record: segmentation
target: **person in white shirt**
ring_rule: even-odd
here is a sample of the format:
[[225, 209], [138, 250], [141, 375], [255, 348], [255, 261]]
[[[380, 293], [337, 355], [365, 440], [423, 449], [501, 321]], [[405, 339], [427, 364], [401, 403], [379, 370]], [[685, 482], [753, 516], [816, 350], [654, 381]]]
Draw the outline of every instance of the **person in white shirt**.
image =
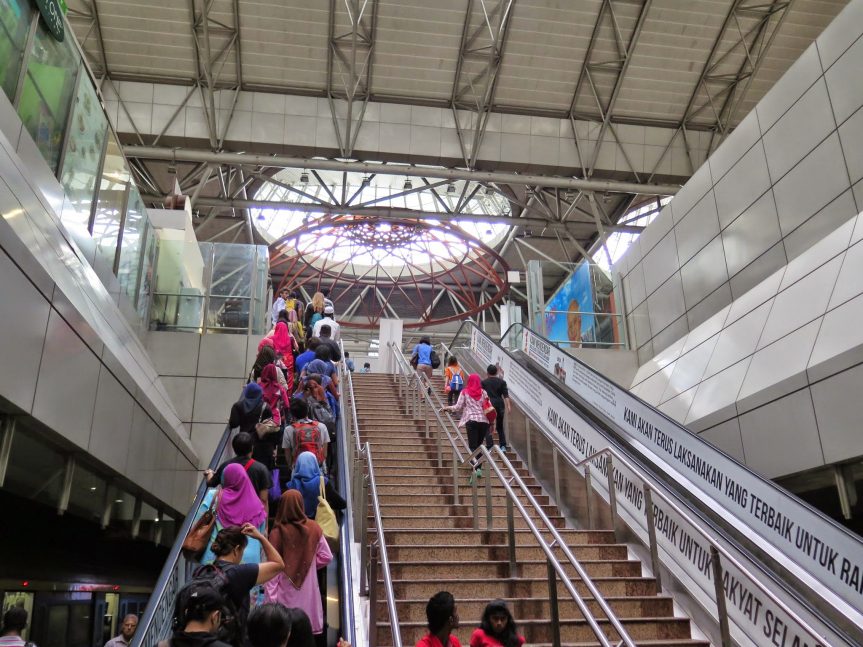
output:
[[121, 633], [107, 642], [104, 647], [127, 647], [131, 642], [137, 627], [138, 621], [138, 617], [133, 614], [128, 614], [123, 619], [121, 627]]
[[334, 319], [334, 310], [332, 306], [325, 306], [323, 313], [323, 318], [319, 320], [315, 323], [312, 336], [315, 337], [320, 337], [321, 327], [325, 325], [330, 326], [331, 332], [330, 338], [337, 342], [340, 340], [340, 326]]
[[287, 287], [284, 287], [279, 291], [279, 295], [273, 303], [271, 314], [272, 322], [273, 327], [277, 322], [279, 312], [286, 309], [286, 300], [289, 295], [289, 291]]

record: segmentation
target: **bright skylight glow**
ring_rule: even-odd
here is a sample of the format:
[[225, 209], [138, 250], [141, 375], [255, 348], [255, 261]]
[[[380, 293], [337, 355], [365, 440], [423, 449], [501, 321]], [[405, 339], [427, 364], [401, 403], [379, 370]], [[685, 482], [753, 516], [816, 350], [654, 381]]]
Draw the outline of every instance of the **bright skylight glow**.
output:
[[[611, 266], [616, 263], [626, 252], [632, 243], [639, 237], [640, 233], [614, 232], [608, 235], [608, 255], [598, 240], [593, 252], [593, 261], [608, 272], [611, 272]], [[658, 207], [656, 201], [651, 201], [629, 212], [620, 220], [619, 224], [645, 227], [656, 218], [662, 207], [669, 203], [673, 197], [669, 196], [660, 199]], [[612, 259], [609, 265], [609, 255]]]

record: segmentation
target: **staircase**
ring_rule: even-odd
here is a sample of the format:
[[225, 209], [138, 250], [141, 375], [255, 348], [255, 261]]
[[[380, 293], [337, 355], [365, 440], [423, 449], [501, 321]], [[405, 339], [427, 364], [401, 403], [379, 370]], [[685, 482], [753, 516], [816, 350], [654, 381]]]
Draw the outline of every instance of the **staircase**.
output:
[[[478, 624], [486, 604], [497, 597], [506, 600], [528, 645], [550, 645], [553, 639], [545, 555], [517, 509], [515, 514], [517, 577], [510, 577], [505, 492], [498, 479], [485, 470], [492, 483], [493, 527], [485, 530], [485, 479], [479, 479], [479, 530], [474, 530], [471, 493], [466, 471], [459, 489], [460, 505], [454, 505], [451, 452], [447, 443], [443, 469], [437, 468], [437, 452], [433, 439], [425, 439], [425, 422], [411, 419], [399, 404], [393, 375], [353, 374], [353, 380], [361, 441], [370, 443], [403, 645], [412, 647], [426, 632], [425, 605], [432, 594], [445, 589], [454, 594], [461, 623], [456, 635], [464, 645]], [[689, 619], [675, 616], [671, 597], [656, 594], [655, 580], [642, 576], [642, 563], [629, 559], [626, 545], [617, 543], [611, 530], [572, 530], [514, 452], [507, 453], [518, 472], [639, 647], [709, 647], [709, 641], [692, 639]], [[562, 644], [568, 646], [597, 645], [595, 636], [564, 586], [558, 581], [559, 612]], [[558, 557], [610, 640], [620, 639], [561, 553]], [[378, 646], [393, 645], [383, 586], [379, 577], [378, 618]], [[377, 532], [369, 509], [369, 533]], [[434, 378], [435, 387], [443, 391], [441, 377]], [[536, 514], [525, 499], [521, 500], [532, 516]]]

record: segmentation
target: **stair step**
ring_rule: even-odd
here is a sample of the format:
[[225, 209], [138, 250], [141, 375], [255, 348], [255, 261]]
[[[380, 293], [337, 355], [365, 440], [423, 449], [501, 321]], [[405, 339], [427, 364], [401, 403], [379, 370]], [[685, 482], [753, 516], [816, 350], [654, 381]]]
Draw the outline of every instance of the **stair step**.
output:
[[[466, 545], [479, 545], [485, 543], [494, 543], [507, 544], [506, 531], [496, 530], [489, 531], [483, 530], [441, 528], [432, 533], [426, 530], [419, 530], [411, 528], [385, 528], [385, 538], [387, 546], [394, 545], [423, 545], [428, 538], [433, 534], [435, 541], [443, 545], [461, 546]], [[558, 532], [568, 546], [599, 543], [605, 544], [614, 542], [612, 533], [603, 531], [581, 531], [564, 529]], [[516, 546], [523, 544], [531, 545], [535, 544], [536, 540], [533, 534], [527, 530], [515, 529]], [[376, 533], [376, 528], [369, 528], [369, 533]]]
[[[506, 542], [497, 542], [489, 544], [464, 545], [438, 544], [391, 544], [387, 532], [387, 548], [389, 560], [394, 561], [436, 563], [442, 561], [481, 560], [494, 560], [503, 561], [508, 560], [509, 550]], [[613, 561], [626, 560], [628, 555], [626, 546], [613, 543], [595, 543], [568, 546], [574, 557], [580, 560], [604, 560]], [[517, 546], [517, 560], [545, 560], [545, 554], [539, 545]]]
[[[474, 516], [446, 516], [440, 517], [418, 516], [397, 516], [381, 515], [385, 530], [388, 532], [390, 528], [437, 529], [474, 529]], [[507, 530], [507, 519], [505, 515], [492, 517], [492, 527], [496, 529]], [[517, 530], [530, 527], [522, 516], [516, 513], [513, 520], [514, 526]], [[557, 528], [562, 530], [565, 526], [565, 520], [561, 517], [554, 517], [549, 520]], [[485, 528], [486, 519], [483, 513], [477, 520], [479, 528]], [[540, 530], [545, 526], [540, 522], [535, 524]]]
[[[664, 617], [673, 615], [673, 599], [667, 596], [634, 596], [632, 597], [607, 597], [606, 601], [615, 613], [627, 617]], [[550, 618], [550, 602], [547, 596], [530, 599], [514, 598], [504, 599], [517, 621], [523, 618]], [[408, 599], [397, 601], [399, 622], [422, 622], [426, 620], [425, 609], [428, 599]], [[457, 602], [458, 611], [463, 623], [480, 619], [489, 600], [482, 598], [459, 598]], [[579, 617], [581, 614], [575, 601], [568, 597], [558, 599], [559, 614], [563, 617]], [[602, 617], [600, 605], [592, 598], [584, 599], [591, 612]], [[386, 602], [378, 600], [378, 619], [387, 618]]]
[[[440, 573], [442, 568], [444, 572], [458, 573], [460, 577], [497, 579], [509, 577], [509, 562], [504, 560], [463, 561], [411, 562], [395, 561], [390, 559], [392, 577], [396, 579], [426, 579]], [[642, 573], [642, 565], [639, 561], [580, 560], [580, 563], [587, 572], [589, 577], [640, 577]], [[520, 557], [517, 549], [517, 577], [536, 578], [547, 576], [547, 560], [527, 560]], [[567, 563], [563, 563], [564, 569], [572, 579], [578, 577], [575, 567]]]
[[[643, 639], [684, 639], [689, 637], [691, 630], [689, 620], [685, 618], [621, 618], [622, 623], [632, 639], [640, 644]], [[551, 619], [539, 618], [537, 619], [520, 619], [518, 623], [519, 632], [525, 637], [527, 644], [533, 644], [540, 641], [550, 641], [552, 637]], [[572, 641], [588, 641], [595, 638], [592, 630], [584, 618], [567, 618], [561, 617], [560, 622], [561, 639]], [[403, 644], [408, 645], [413, 644], [427, 633], [426, 623], [421, 621], [417, 622], [404, 622], [400, 620], [400, 628]], [[389, 625], [385, 623], [378, 623], [378, 639], [381, 644], [391, 644], [392, 640], [389, 631]], [[619, 640], [617, 633], [607, 620], [601, 619], [598, 622], [603, 633], [612, 640]]]

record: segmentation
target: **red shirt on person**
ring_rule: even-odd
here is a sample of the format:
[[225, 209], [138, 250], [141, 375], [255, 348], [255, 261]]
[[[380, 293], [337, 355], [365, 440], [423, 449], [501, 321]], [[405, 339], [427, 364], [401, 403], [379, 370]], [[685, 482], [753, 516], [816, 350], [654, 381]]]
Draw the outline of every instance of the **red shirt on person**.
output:
[[[473, 632], [470, 639], [469, 647], [503, 647], [501, 642], [492, 636], [490, 636], [484, 632], [480, 627]], [[519, 641], [519, 645], [523, 645], [525, 641], [524, 637], [518, 636]]]
[[417, 642], [415, 647], [462, 647], [459, 641], [454, 635], [450, 635], [446, 645], [442, 645], [441, 641], [433, 634], [429, 633]]

